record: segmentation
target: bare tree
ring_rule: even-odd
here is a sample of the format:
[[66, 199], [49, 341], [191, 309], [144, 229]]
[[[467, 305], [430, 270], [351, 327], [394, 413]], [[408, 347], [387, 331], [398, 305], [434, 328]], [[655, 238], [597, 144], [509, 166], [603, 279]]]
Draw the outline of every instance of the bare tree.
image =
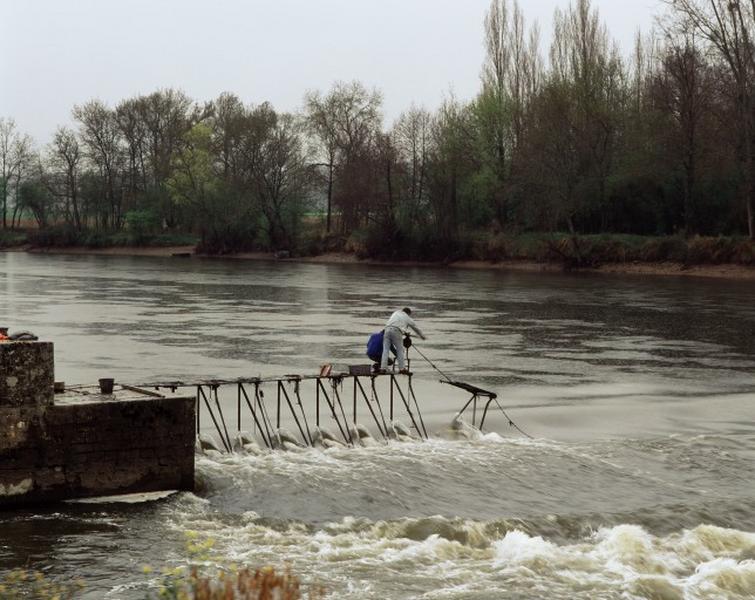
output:
[[98, 100], [92, 100], [84, 104], [74, 106], [73, 115], [80, 125], [80, 136], [85, 155], [100, 177], [105, 204], [109, 208], [103, 217], [103, 225], [118, 229], [123, 225], [122, 196], [119, 184], [121, 165], [123, 153], [121, 132], [115, 112]]
[[303, 204], [307, 193], [308, 169], [305, 158], [301, 133], [301, 126], [293, 116], [288, 114], [277, 115], [275, 122], [261, 148], [261, 159], [256, 166], [255, 173], [256, 189], [261, 208], [265, 216], [270, 242], [274, 249], [291, 247], [293, 228], [298, 220], [298, 211]]
[[[32, 145], [32, 139], [27, 135], [23, 135], [17, 130], [15, 121], [11, 119], [0, 118], [0, 201], [2, 205], [2, 221], [4, 230], [8, 227], [8, 200], [13, 190], [16, 189], [16, 199], [18, 199], [18, 192], [24, 169], [30, 158]], [[16, 203], [16, 209], [11, 220], [11, 227], [15, 219], [15, 215], [18, 210], [18, 203]]]
[[675, 141], [672, 147], [674, 154], [678, 155], [684, 172], [683, 183], [683, 204], [685, 229], [689, 234], [695, 230], [695, 197], [698, 163], [702, 151], [701, 134], [704, 119], [711, 111], [712, 96], [714, 84], [712, 77], [700, 51], [697, 47], [694, 32], [688, 34], [677, 40], [671, 40], [664, 52], [661, 63], [661, 68], [654, 77], [653, 89], [656, 102], [662, 110], [672, 118]]
[[407, 111], [402, 113], [393, 128], [392, 137], [397, 154], [397, 159], [405, 165], [406, 179], [404, 196], [409, 205], [409, 218], [411, 222], [418, 222], [422, 205], [426, 202], [427, 190], [428, 164], [431, 147], [431, 130], [432, 116], [426, 109], [412, 107]]
[[328, 214], [326, 223], [330, 223], [331, 202], [338, 205], [342, 212], [341, 229], [355, 226], [361, 218], [368, 215], [369, 207], [365, 202], [364, 173], [373, 144], [380, 130], [382, 118], [381, 112], [382, 96], [375, 90], [369, 90], [358, 81], [348, 83], [336, 82], [325, 97], [316, 92], [308, 94], [306, 100], [307, 123], [320, 142], [320, 149], [327, 172]]
[[475, 166], [473, 163], [475, 154], [473, 150], [474, 138], [471, 108], [460, 103], [452, 95], [444, 100], [432, 124], [432, 167], [430, 180], [431, 188], [431, 200], [437, 232], [442, 239], [449, 240], [459, 231], [462, 220], [462, 216], [465, 211], [462, 202], [461, 185], [465, 178]]
[[494, 174], [496, 183], [493, 193], [497, 219], [501, 224], [509, 220], [510, 207], [508, 181], [514, 168], [517, 153], [523, 142], [526, 114], [529, 106], [540, 85], [542, 62], [539, 53], [539, 31], [536, 24], [531, 28], [528, 35], [523, 14], [516, 0], [509, 6], [509, 0], [492, 0], [484, 22], [486, 58], [482, 74], [482, 89], [476, 103], [476, 115], [479, 122], [478, 134], [485, 149], [482, 157]]
[[[606, 186], [613, 164], [625, 95], [624, 71], [617, 46], [611, 43], [605, 25], [601, 23], [597, 9], [592, 8], [590, 0], [578, 0], [575, 6], [570, 5], [565, 13], [557, 9], [554, 16], [554, 36], [551, 48], [551, 84], [564, 90], [568, 89], [572, 99], [569, 122], [574, 130], [569, 135], [575, 146], [578, 183], [582, 190], [580, 194], [583, 198], [590, 196], [595, 198], [595, 207], [605, 215]], [[574, 226], [571, 217], [567, 223], [571, 231]], [[594, 192], [588, 195], [588, 190], [594, 187]]]
[[326, 196], [327, 200], [326, 207], [326, 232], [330, 233], [332, 224], [332, 205], [335, 171], [338, 153], [338, 139], [335, 121], [336, 114], [335, 105], [335, 95], [331, 94], [324, 97], [318, 92], [309, 92], [305, 98], [305, 107], [307, 123], [310, 131], [314, 136], [318, 143], [317, 151], [320, 156], [320, 162], [315, 165], [326, 169]]
[[125, 143], [126, 160], [124, 184], [126, 199], [129, 204], [133, 203], [138, 194], [145, 191], [148, 186], [147, 133], [145, 124], [141, 116], [141, 100], [137, 98], [132, 98], [120, 102], [115, 109], [115, 118]]
[[60, 127], [55, 133], [48, 152], [49, 163], [51, 170], [48, 185], [53, 194], [62, 201], [64, 215], [68, 223], [74, 226], [77, 230], [81, 231], [83, 227], [83, 217], [80, 202], [80, 184], [82, 153], [76, 134], [70, 128]]
[[739, 157], [742, 174], [742, 195], [746, 209], [748, 233], [751, 238], [755, 239], [755, 53], [755, 0], [666, 0], [677, 20], [677, 26], [683, 31], [695, 30], [707, 40], [715, 50], [720, 60], [726, 65], [732, 85], [732, 98], [739, 120]]
[[221, 94], [213, 103], [210, 121], [212, 129], [212, 141], [213, 153], [217, 156], [219, 164], [218, 173], [224, 180], [230, 183], [237, 182], [243, 177], [244, 167], [244, 155], [242, 151], [249, 124], [248, 116], [249, 112], [240, 99], [234, 94], [226, 92]]
[[660, 67], [660, 43], [655, 30], [645, 34], [638, 30], [636, 35], [632, 58], [629, 66], [630, 73], [632, 101], [631, 108], [635, 114], [640, 114], [651, 100], [649, 97], [652, 81]]
[[26, 181], [34, 172], [34, 164], [37, 159], [32, 138], [28, 135], [23, 135], [18, 138], [14, 148], [14, 155], [16, 166], [15, 180], [13, 188], [14, 194], [14, 203], [13, 212], [11, 218], [11, 229], [20, 225], [25, 206], [22, 197], [21, 191], [22, 187]]
[[189, 114], [191, 106], [191, 101], [183, 92], [171, 89], [165, 89], [141, 98], [141, 116], [146, 126], [148, 155], [151, 163], [151, 168], [154, 184], [158, 186], [162, 184], [170, 174], [172, 157], [179, 148], [184, 135], [190, 130], [193, 124]]

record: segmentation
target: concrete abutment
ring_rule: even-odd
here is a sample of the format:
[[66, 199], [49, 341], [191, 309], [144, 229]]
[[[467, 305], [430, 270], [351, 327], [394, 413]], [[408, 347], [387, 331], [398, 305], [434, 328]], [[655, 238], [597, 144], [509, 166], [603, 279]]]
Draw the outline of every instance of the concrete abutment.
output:
[[76, 498], [169, 490], [193, 490], [194, 480], [195, 399], [191, 396], [160, 398], [131, 389], [118, 389], [112, 394], [100, 394], [97, 388], [79, 389], [74, 393], [54, 394], [54, 344], [47, 342], [1, 342], [0, 347], [0, 508]]

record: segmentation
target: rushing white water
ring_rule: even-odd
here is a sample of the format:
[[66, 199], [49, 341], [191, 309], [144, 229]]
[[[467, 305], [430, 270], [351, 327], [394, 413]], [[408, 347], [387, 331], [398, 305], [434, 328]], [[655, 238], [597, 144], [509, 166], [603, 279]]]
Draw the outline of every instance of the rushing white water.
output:
[[[0, 574], [15, 567], [43, 569], [54, 581], [85, 580], [84, 598], [145, 598], [159, 581], [141, 568], [188, 565], [186, 532], [215, 543], [202, 559], [208, 566], [290, 564], [306, 585], [322, 584], [329, 598], [448, 598], [745, 600], [755, 596], [755, 426], [752, 419], [755, 382], [755, 285], [736, 282], [391, 269], [334, 266], [0, 254], [1, 325], [30, 330], [56, 342], [57, 378], [70, 382], [93, 381], [104, 374], [125, 381], [227, 376], [315, 372], [323, 362], [362, 362], [363, 344], [396, 304], [412, 304], [429, 341], [421, 347], [444, 372], [499, 392], [506, 411], [536, 439], [524, 439], [499, 413], [490, 414], [487, 434], [471, 440], [444, 439], [451, 418], [467, 397], [437, 382], [438, 374], [414, 355], [415, 386], [432, 439], [426, 442], [378, 444], [369, 448], [197, 456], [197, 492], [157, 497], [102, 500], [0, 514]], [[207, 418], [203, 431], [214, 433]]]

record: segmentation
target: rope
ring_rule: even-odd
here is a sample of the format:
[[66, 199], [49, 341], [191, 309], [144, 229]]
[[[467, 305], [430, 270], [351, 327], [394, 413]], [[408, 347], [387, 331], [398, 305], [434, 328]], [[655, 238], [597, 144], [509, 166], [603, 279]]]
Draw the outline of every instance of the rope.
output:
[[535, 439], [535, 438], [520, 428], [507, 414], [496, 397], [495, 401], [498, 407], [504, 416], [508, 421], [509, 426], [515, 428], [519, 432], [526, 437], [530, 439]]
[[447, 375], [438, 367], [431, 361], [427, 357], [424, 353], [423, 354], [415, 344], [411, 345], [425, 361], [443, 377], [448, 381], [452, 381], [450, 377]]
[[[535, 438], [520, 428], [508, 415], [504, 410], [497, 398], [494, 398], [495, 402], [498, 407], [505, 418], [507, 419], [509, 426], [514, 428], [521, 434], [530, 439], [535, 439]], [[443, 377], [450, 382], [453, 381], [423, 353], [419, 349], [416, 344], [412, 344], [412, 346], [425, 361]]]

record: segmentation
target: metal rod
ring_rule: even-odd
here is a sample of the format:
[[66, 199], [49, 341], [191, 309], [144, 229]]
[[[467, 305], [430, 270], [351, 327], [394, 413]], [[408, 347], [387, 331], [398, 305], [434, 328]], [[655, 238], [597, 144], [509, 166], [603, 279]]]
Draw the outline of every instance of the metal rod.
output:
[[466, 410], [471, 403], [475, 399], [476, 395], [472, 395], [470, 398], [462, 408], [457, 414], [457, 417], [462, 415]]
[[319, 385], [316, 385], [316, 425], [319, 429], [320, 425], [320, 392]]
[[386, 422], [378, 394], [375, 387], [375, 377], [371, 375], [371, 388], [373, 397], [378, 407], [379, 412], [382, 420], [384, 429], [387, 436], [388, 430], [388, 426]]
[[196, 417], [196, 436], [198, 437], [201, 431], [200, 426], [200, 416], [201, 406], [199, 392], [197, 389], [196, 396], [196, 402], [195, 407]]
[[413, 399], [424, 435], [425, 439], [428, 439], [428, 436], [421, 411], [415, 394], [413, 388], [412, 381], [412, 377], [411, 372], [408, 377], [408, 390], [409, 396]]
[[242, 421], [241, 400], [241, 394], [240, 389], [238, 389], [241, 384], [237, 387], [237, 432], [241, 432], [242, 428]]
[[218, 433], [224, 446], [229, 453], [231, 450], [228, 446], [213, 412], [208, 399], [204, 392], [202, 386], [197, 386], [198, 394], [198, 398], [200, 394], [210, 415]]
[[390, 376], [391, 377], [390, 382], [391, 383], [390, 388], [390, 410], [389, 415], [392, 425], [394, 420], [394, 396], [393, 383], [394, 377], [392, 373]]
[[356, 425], [357, 421], [357, 386], [358, 378], [354, 376], [353, 387], [353, 421]]
[[276, 428], [280, 430], [281, 424], [281, 383], [282, 382], [278, 381], [277, 390], [277, 395]]
[[272, 441], [273, 439], [271, 431], [272, 425], [269, 418], [264, 401], [264, 392], [260, 391], [260, 382], [255, 382], [255, 399], [258, 407], [262, 415], [263, 421], [268, 438], [270, 441], [270, 446], [272, 449]]
[[317, 383], [318, 389], [322, 388], [322, 393], [325, 398], [328, 405], [331, 411], [332, 416], [336, 423], [342, 436], [347, 444], [351, 442], [351, 436], [346, 434], [341, 424], [336, 412], [335, 407], [330, 398], [322, 383], [322, 381], [318, 379]]
[[231, 437], [228, 433], [228, 428], [225, 423], [225, 417], [223, 414], [223, 410], [220, 406], [220, 400], [218, 397], [218, 386], [212, 386], [212, 392], [215, 397], [215, 405], [218, 409], [218, 413], [220, 416], [220, 421], [223, 425], [223, 431], [225, 431], [225, 439], [228, 440], [228, 447], [232, 449]]
[[422, 437], [422, 430], [418, 426], [410, 407], [403, 392], [398, 384], [395, 380], [395, 376], [391, 375], [391, 383], [392, 387], [395, 384], [396, 389], [400, 396], [414, 427], [418, 434]]
[[308, 423], [306, 412], [304, 409], [303, 404], [301, 399], [299, 382], [297, 379], [294, 383], [294, 392], [296, 396], [298, 405], [300, 409], [305, 426], [307, 434], [308, 441], [310, 446], [313, 445], [313, 440]]
[[354, 379], [356, 389], [357, 385], [370, 412], [377, 427], [384, 439], [387, 439], [387, 432], [383, 430], [377, 417], [372, 407], [365, 391], [358, 377]]
[[255, 410], [250, 400], [245, 388], [242, 386], [245, 384], [239, 384], [239, 390], [243, 395], [247, 405], [249, 408], [252, 415], [255, 426], [259, 431], [260, 436], [265, 444], [268, 448], [272, 448], [271, 443], [266, 436], [260, 424]]
[[[267, 383], [275, 383], [279, 381], [288, 382], [293, 378], [290, 374], [282, 376], [265, 378], [255, 377], [243, 377], [232, 379], [200, 379], [189, 381], [149, 382], [145, 383], [129, 384], [131, 387], [150, 388], [158, 389], [161, 388], [167, 388], [174, 391], [179, 388], [196, 388], [197, 386], [226, 385], [234, 385], [239, 383], [250, 384], [258, 383], [262, 384]], [[329, 376], [324, 377], [319, 375], [296, 375], [296, 379], [303, 381], [323, 379], [332, 379], [335, 377]], [[355, 375], [347, 373], [337, 375], [338, 379], [353, 378]], [[376, 376], [385, 377], [392, 375], [392, 373], [375, 373]], [[71, 390], [73, 386], [67, 386]]]
[[281, 391], [282, 391], [296, 424], [299, 430], [303, 440], [305, 444], [309, 445], [310, 442], [304, 430], [301, 425], [297, 415], [291, 402], [291, 401], [289, 396], [282, 381], [278, 383], [279, 389], [279, 396]]
[[341, 402], [340, 394], [337, 387], [340, 382], [340, 379], [331, 378], [331, 384], [334, 394], [342, 415], [348, 436], [349, 441], [352, 445], [354, 442], [351, 429], [348, 425], [347, 417], [346, 416], [342, 401]]
[[217, 389], [218, 391], [218, 386], [213, 386], [211, 389], [213, 393], [215, 401], [216, 406], [218, 411], [228, 444], [229, 452], [232, 448], [232, 445], [226, 424], [221, 406], [219, 401], [218, 394]]
[[495, 399], [496, 398], [489, 398], [485, 406], [483, 413], [482, 420], [481, 418], [479, 429], [482, 430], [484, 425], [489, 406]]

